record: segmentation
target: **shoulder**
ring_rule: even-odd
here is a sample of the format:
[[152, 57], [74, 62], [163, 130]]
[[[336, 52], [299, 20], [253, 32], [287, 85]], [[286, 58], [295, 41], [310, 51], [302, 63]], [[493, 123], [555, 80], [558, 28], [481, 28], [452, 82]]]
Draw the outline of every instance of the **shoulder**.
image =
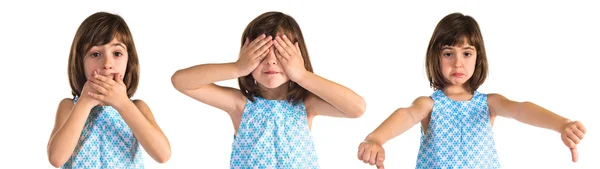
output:
[[134, 99], [136, 100], [132, 100], [132, 101], [137, 108], [139, 109], [144, 108], [148, 108], [148, 105], [143, 100], [139, 99]]
[[415, 106], [424, 107], [432, 107], [434, 103], [434, 101], [431, 97], [427, 96], [421, 96], [419, 97], [418, 97], [414, 100], [412, 104]]
[[487, 101], [489, 105], [496, 105], [494, 104], [501, 103], [503, 101], [507, 100], [507, 98], [500, 94], [496, 93], [491, 93], [487, 94]]
[[59, 103], [59, 109], [64, 108], [69, 108], [69, 109], [73, 107], [74, 105], [73, 99], [69, 98], [66, 98], [62, 99]]

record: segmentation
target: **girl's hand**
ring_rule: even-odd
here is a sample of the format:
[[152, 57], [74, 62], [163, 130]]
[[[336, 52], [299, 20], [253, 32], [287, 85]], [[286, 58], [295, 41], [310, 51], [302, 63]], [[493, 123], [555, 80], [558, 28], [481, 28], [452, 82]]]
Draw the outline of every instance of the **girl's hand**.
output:
[[571, 121], [573, 122], [569, 122], [563, 130], [561, 134], [561, 138], [563, 142], [566, 146], [570, 148], [572, 156], [572, 161], [575, 162], [578, 160], [578, 153], [576, 145], [582, 140], [586, 132], [586, 130], [582, 123], [578, 121]]
[[246, 40], [240, 51], [239, 58], [236, 62], [240, 76], [246, 76], [254, 71], [254, 70], [267, 55], [269, 51], [269, 49], [273, 44], [271, 36], [267, 36], [264, 34], [258, 37], [251, 42], [250, 43], [248, 37]]
[[285, 35], [275, 37], [274, 43], [276, 50], [275, 55], [280, 63], [281, 63], [287, 75], [292, 81], [297, 82], [304, 76], [307, 71], [304, 65], [304, 61], [299, 48], [298, 43], [292, 43]]
[[125, 103], [129, 100], [127, 94], [127, 89], [122, 79], [123, 77], [118, 73], [112, 73], [107, 76], [99, 75], [97, 71], [93, 71], [92, 75], [90, 86], [98, 92], [98, 93], [87, 92], [87, 95], [101, 102], [103, 102], [113, 107], [119, 107], [119, 104]]
[[86, 93], [91, 93], [98, 94], [98, 91], [91, 87], [91, 77], [84, 85], [81, 92], [77, 102], [75, 103], [78, 104], [88, 104], [93, 107], [98, 105], [102, 102], [98, 100], [93, 98], [88, 94]]
[[371, 165], [376, 165], [377, 169], [384, 169], [384, 165], [383, 163], [385, 159], [385, 152], [381, 144], [377, 143], [373, 141], [368, 141], [368, 140], [363, 142], [359, 145], [358, 152], [358, 159], [364, 161], [362, 162], [367, 163]]

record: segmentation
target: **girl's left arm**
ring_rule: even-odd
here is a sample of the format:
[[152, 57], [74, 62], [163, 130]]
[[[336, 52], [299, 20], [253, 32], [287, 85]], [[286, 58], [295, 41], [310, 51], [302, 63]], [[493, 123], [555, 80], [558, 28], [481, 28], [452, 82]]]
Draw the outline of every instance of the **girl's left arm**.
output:
[[129, 102], [121, 107], [114, 107], [120, 113], [124, 120], [131, 129], [138, 140], [144, 149], [153, 159], [159, 163], [164, 163], [168, 161], [171, 155], [170, 143], [167, 138], [158, 125], [155, 120], [152, 112], [148, 106], [144, 101], [140, 100], [134, 100], [133, 102]]
[[565, 145], [571, 149], [573, 162], [577, 161], [577, 151], [576, 146], [584, 137], [586, 130], [583, 124], [578, 121], [572, 121], [548, 110], [531, 102], [518, 102], [510, 100], [499, 94], [488, 94], [488, 103], [490, 110], [491, 116], [501, 116], [514, 119], [520, 122], [534, 126], [552, 130], [561, 133], [561, 138]]
[[319, 76], [305, 69], [304, 62], [300, 49], [297, 42], [293, 43], [284, 35], [278, 36], [273, 40], [276, 51], [272, 51], [280, 62], [289, 78], [305, 89], [312, 93], [304, 100], [308, 113], [314, 115], [322, 115], [338, 117], [356, 118], [360, 117], [364, 113], [366, 104], [363, 98], [348, 88]]
[[364, 99], [353, 91], [346, 87], [307, 71], [296, 83], [311, 92], [312, 94], [308, 96], [305, 102], [307, 106], [307, 111], [311, 113], [316, 113], [313, 115], [321, 115], [337, 117], [357, 118], [363, 115], [365, 111], [366, 104]]

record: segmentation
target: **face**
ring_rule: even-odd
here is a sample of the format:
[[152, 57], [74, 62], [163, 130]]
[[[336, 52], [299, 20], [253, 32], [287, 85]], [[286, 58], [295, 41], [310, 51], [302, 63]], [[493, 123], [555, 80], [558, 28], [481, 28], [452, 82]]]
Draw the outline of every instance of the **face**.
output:
[[270, 50], [269, 54], [265, 57], [257, 67], [252, 73], [253, 78], [255, 79], [261, 88], [273, 89], [282, 86], [282, 84], [286, 84], [289, 80], [283, 68], [279, 63], [278, 59], [277, 59], [274, 45], [269, 50]]
[[452, 84], [455, 85], [462, 85], [468, 81], [472, 77], [475, 67], [477, 56], [475, 47], [468, 44], [461, 44], [463, 45], [451, 46], [443, 46], [441, 54], [441, 67], [444, 78]]
[[85, 54], [84, 59], [84, 69], [86, 77], [87, 78], [91, 77], [93, 71], [97, 71], [101, 75], [113, 75], [114, 73], [118, 73], [124, 77], [125, 72], [127, 67], [128, 59], [127, 47], [123, 43], [113, 39], [112, 41], [104, 45], [94, 46]]

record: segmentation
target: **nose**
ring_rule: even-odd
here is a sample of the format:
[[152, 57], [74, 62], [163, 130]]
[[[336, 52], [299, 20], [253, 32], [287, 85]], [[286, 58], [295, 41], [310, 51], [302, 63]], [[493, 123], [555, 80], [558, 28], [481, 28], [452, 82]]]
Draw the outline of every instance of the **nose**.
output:
[[458, 56], [460, 57], [455, 57], [454, 61], [455, 63], [454, 62], [454, 67], [458, 68], [462, 68], [463, 66], [463, 59], [464, 61], [463, 57]]
[[108, 70], [113, 69], [113, 64], [112, 66], [113, 59], [110, 57], [105, 57], [105, 60], [103, 65], [103, 69]]
[[276, 65], [277, 63], [277, 59], [275, 54], [275, 50], [277, 50], [273, 47], [271, 47], [269, 52], [265, 58], [265, 63], [269, 65]]

